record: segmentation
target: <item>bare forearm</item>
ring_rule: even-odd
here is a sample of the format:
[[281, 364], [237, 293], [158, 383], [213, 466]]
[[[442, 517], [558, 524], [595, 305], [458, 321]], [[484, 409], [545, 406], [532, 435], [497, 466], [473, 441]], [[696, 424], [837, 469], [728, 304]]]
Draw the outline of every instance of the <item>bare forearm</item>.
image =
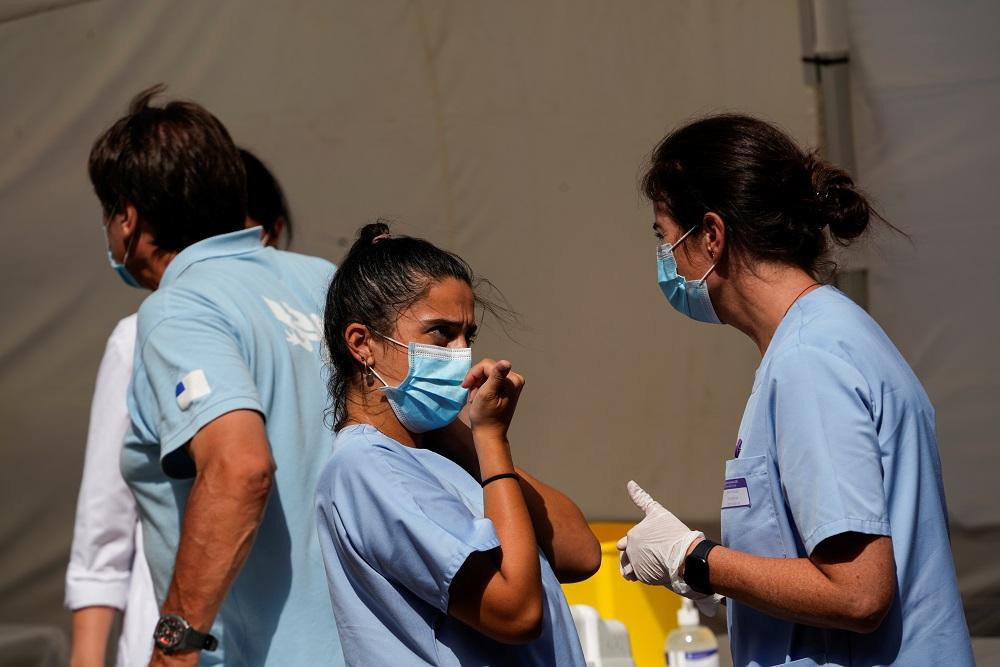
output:
[[[541, 596], [540, 568], [537, 552], [538, 547], [530, 515], [518, 480], [508, 478], [495, 481], [484, 487], [484, 513], [493, 523], [501, 543], [502, 557], [499, 570], [501, 576], [507, 584], [525, 588], [522, 594]], [[513, 472], [515, 468], [510, 454], [508, 442], [498, 440], [497, 442], [476, 443], [483, 480], [498, 474]]]
[[73, 635], [70, 667], [103, 667], [105, 659], [106, 647], [115, 610], [111, 607], [101, 606], [92, 606], [74, 610], [72, 616]]
[[717, 546], [709, 555], [709, 564], [711, 584], [715, 591], [776, 617], [802, 624], [860, 632], [870, 632], [877, 627], [892, 597], [892, 591], [877, 591], [885, 586], [874, 579], [860, 582], [857, 576], [831, 576], [808, 558], [765, 558]]
[[199, 475], [191, 491], [184, 517], [174, 574], [163, 608], [164, 613], [176, 613], [184, 617], [196, 630], [208, 631], [233, 581], [247, 558], [263, 514], [270, 488], [270, 480], [239, 478], [211, 469]]
[[556, 489], [543, 483], [521, 469], [517, 468], [525, 501], [532, 520], [538, 544], [548, 559], [559, 579], [564, 582], [579, 581], [592, 575], [599, 568], [601, 558], [600, 545], [590, 528], [583, 514], [573, 501]]

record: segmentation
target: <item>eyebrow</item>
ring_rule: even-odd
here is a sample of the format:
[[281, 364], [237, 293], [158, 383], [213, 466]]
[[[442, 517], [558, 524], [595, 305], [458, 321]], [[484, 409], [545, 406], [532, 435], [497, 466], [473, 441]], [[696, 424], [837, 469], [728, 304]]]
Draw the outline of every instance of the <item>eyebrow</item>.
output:
[[[463, 322], [444, 318], [432, 318], [428, 319], [422, 319], [421, 322], [422, 326], [432, 326], [445, 325], [457, 328], [463, 327]], [[469, 332], [478, 330], [478, 324], [472, 323], [468, 329]]]

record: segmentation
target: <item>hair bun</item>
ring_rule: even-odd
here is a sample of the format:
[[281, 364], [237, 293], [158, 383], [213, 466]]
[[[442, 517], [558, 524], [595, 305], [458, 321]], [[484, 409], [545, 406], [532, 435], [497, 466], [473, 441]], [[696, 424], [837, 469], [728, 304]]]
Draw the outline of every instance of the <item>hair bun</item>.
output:
[[856, 188], [852, 178], [844, 171], [813, 156], [809, 156], [807, 166], [814, 192], [815, 212], [815, 224], [820, 228], [828, 226], [831, 234], [839, 243], [845, 243], [861, 235], [867, 229], [872, 213], [866, 198]]
[[390, 235], [390, 228], [386, 221], [379, 220], [374, 223], [370, 223], [363, 226], [358, 232], [357, 238], [348, 252], [348, 256], [366, 250]]
[[383, 220], [379, 220], [374, 223], [367, 224], [360, 229], [358, 233], [358, 242], [363, 245], [373, 245], [381, 237], [390, 235], [390, 229], [387, 223]]

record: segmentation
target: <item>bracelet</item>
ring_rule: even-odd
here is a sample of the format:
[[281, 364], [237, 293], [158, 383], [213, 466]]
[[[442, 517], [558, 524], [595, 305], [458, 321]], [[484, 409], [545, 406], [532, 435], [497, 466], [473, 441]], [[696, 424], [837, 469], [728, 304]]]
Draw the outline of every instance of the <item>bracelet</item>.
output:
[[506, 478], [510, 478], [515, 479], [520, 481], [520, 478], [518, 474], [513, 472], [503, 473], [492, 476], [481, 482], [481, 486], [485, 487], [492, 482], [502, 479]]

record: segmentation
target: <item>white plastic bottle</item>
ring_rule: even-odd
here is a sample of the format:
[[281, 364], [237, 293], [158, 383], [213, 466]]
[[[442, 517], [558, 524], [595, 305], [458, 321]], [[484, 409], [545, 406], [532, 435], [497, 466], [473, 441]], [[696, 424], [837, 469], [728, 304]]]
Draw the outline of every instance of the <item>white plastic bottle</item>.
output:
[[719, 667], [718, 643], [712, 631], [700, 623], [699, 613], [692, 600], [684, 598], [682, 607], [678, 611], [678, 628], [668, 634], [666, 644], [667, 664], [671, 667]]

